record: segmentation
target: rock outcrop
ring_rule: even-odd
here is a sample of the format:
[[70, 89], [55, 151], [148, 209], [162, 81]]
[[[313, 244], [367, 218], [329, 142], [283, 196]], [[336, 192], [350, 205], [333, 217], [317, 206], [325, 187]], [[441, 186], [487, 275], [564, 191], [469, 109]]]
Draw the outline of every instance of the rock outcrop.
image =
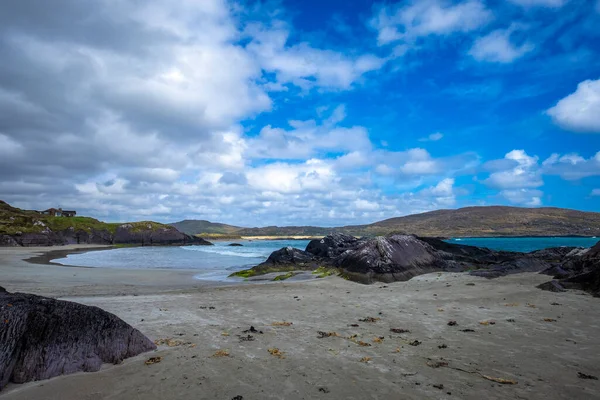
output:
[[588, 249], [582, 249], [572, 248], [565, 254], [563, 259], [559, 262], [555, 263], [550, 267], [541, 272], [551, 276], [555, 279], [547, 284], [540, 285], [540, 288], [550, 290], [556, 291], [560, 289], [578, 289], [587, 291], [595, 296], [600, 297], [600, 241], [596, 245]]
[[23, 293], [9, 293], [0, 287], [0, 389], [10, 382], [19, 383], [50, 378], [55, 376], [82, 371], [87, 372], [98, 371], [103, 363], [119, 363], [124, 359], [156, 348], [155, 344], [141, 333], [114, 315], [95, 307]]
[[203, 239], [185, 234], [170, 226], [164, 225], [158, 227], [151, 224], [143, 225], [123, 224], [117, 227], [114, 234], [106, 229], [99, 230], [95, 229], [83, 230], [70, 227], [65, 230], [56, 232], [46, 229], [42, 232], [37, 233], [17, 233], [13, 235], [0, 235], [0, 246], [49, 246], [73, 244], [86, 244], [113, 245], [123, 244], [148, 246], [159, 245], [211, 245], [213, 244]]
[[402, 281], [426, 273], [440, 271], [450, 271], [455, 272], [468, 271], [474, 275], [489, 278], [495, 278], [509, 274], [524, 272], [541, 272], [551, 275], [557, 280], [540, 287], [544, 289], [558, 291], [567, 288], [579, 288], [595, 294], [600, 294], [600, 243], [590, 249], [561, 247], [541, 250], [528, 253], [509, 252], [449, 243], [436, 238], [422, 238], [411, 235], [397, 234], [366, 239], [359, 239], [348, 235], [336, 233], [323, 238], [311, 241], [304, 251], [288, 247], [274, 252], [265, 262], [254, 268], [254, 272], [272, 271], [279, 267], [283, 270], [310, 269], [320, 266], [337, 269], [348, 279], [363, 283]]

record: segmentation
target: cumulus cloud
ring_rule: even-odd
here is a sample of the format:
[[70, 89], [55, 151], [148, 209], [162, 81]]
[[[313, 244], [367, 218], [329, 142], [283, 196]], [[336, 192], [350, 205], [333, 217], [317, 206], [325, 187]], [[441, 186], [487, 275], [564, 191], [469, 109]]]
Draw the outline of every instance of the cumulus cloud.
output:
[[530, 156], [523, 150], [513, 150], [506, 154], [503, 160], [498, 160], [487, 165], [496, 170], [483, 182], [489, 186], [498, 189], [511, 189], [534, 188], [542, 186], [543, 184], [538, 162], [539, 158], [536, 156]]
[[351, 57], [335, 51], [315, 48], [304, 42], [292, 45], [287, 45], [289, 32], [280, 22], [272, 30], [261, 25], [255, 24], [246, 29], [246, 33], [252, 37], [252, 41], [248, 44], [247, 48], [259, 61], [265, 70], [275, 73], [277, 86], [271, 86], [274, 90], [283, 89], [285, 84], [292, 84], [304, 89], [310, 89], [314, 87], [348, 89], [365, 73], [379, 69], [385, 64], [386, 60], [371, 54], [367, 54]]
[[441, 207], [448, 207], [453, 206], [456, 202], [456, 194], [454, 189], [454, 185], [455, 181], [453, 178], [446, 178], [442, 180], [436, 185], [425, 189], [420, 191], [420, 195], [432, 198], [436, 205], [438, 205]]
[[595, 176], [600, 176], [600, 151], [593, 156], [587, 159], [576, 153], [571, 153], [563, 155], [555, 153], [546, 159], [542, 164], [543, 173], [550, 175], [557, 175], [566, 180], [577, 180], [588, 177]]
[[518, 45], [511, 40], [511, 36], [517, 28], [514, 24], [513, 26], [507, 29], [496, 30], [476, 40], [469, 52], [472, 57], [479, 61], [493, 62], [498, 63], [510, 63], [526, 54], [534, 49], [534, 45], [529, 42], [524, 42]]
[[493, 17], [492, 13], [488, 10], [483, 2], [478, 0], [470, 0], [456, 3], [446, 0], [413, 0], [407, 4], [403, 2], [382, 6], [371, 22], [372, 26], [378, 31], [378, 44], [383, 45], [401, 40], [410, 42], [419, 37], [431, 35], [446, 35], [458, 32], [469, 32], [477, 29], [487, 24]]
[[562, 99], [553, 107], [547, 110], [547, 114], [552, 117], [553, 121], [558, 125], [564, 129], [579, 132], [587, 132], [600, 133], [600, 79], [596, 80], [587, 80], [579, 83], [575, 92]]

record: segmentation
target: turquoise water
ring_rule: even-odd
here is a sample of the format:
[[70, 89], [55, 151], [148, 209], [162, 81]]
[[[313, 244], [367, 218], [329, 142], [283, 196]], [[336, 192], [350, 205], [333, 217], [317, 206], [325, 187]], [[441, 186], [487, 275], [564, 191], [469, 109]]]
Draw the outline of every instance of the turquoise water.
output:
[[[53, 260], [54, 262], [66, 265], [105, 268], [149, 269], [184, 269], [197, 271], [195, 278], [200, 280], [227, 281], [227, 276], [233, 272], [252, 267], [266, 260], [273, 251], [289, 246], [305, 250], [309, 240], [265, 240], [263, 241], [238, 241], [243, 247], [234, 247], [228, 246], [229, 242], [218, 242], [213, 246], [159, 247], [139, 247], [115, 249], [68, 255], [64, 258]], [[478, 246], [498, 250], [527, 252], [550, 247], [569, 246], [590, 247], [600, 240], [595, 238], [583, 238], [548, 237], [544, 238], [463, 238], [449, 239], [448, 242], [453, 243]]]
[[546, 248], [555, 247], [591, 247], [600, 241], [600, 238], [578, 237], [534, 237], [512, 238], [500, 238], [455, 238], [447, 240], [447, 242], [482, 247], [486, 247], [495, 250], [499, 250], [521, 252], [529, 252]]

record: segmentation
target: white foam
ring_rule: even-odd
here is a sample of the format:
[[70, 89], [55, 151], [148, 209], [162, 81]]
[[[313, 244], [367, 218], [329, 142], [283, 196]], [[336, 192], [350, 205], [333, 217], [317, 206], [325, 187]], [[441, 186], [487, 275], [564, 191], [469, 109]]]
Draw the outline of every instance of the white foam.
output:
[[220, 247], [204, 246], [187, 246], [185, 247], [181, 247], [182, 249], [190, 251], [196, 251], [208, 253], [216, 254], [249, 258], [266, 258], [272, 252], [268, 249], [267, 252], [258, 252], [253, 249], [242, 249], [234, 251]]

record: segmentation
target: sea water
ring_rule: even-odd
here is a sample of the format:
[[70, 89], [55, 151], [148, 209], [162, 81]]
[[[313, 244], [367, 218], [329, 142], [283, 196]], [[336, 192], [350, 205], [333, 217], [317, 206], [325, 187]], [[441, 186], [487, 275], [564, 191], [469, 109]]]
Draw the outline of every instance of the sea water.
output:
[[[260, 240], [250, 241], [246, 240], [237, 242], [244, 246], [229, 246], [230, 242], [216, 242], [214, 246], [136, 247], [115, 249], [75, 254], [71, 254], [64, 258], [51, 260], [64, 265], [107, 268], [146, 269], [184, 269], [197, 271], [195, 279], [217, 281], [227, 281], [230, 274], [234, 272], [252, 267], [266, 260], [272, 252], [281, 248], [290, 246], [305, 250], [309, 240]], [[590, 247], [597, 243], [600, 239], [594, 238], [566, 237], [526, 237], [524, 238], [455, 238], [446, 240], [452, 243], [485, 247], [496, 250], [527, 252], [550, 247], [570, 246], [585, 247]]]
[[309, 240], [244, 240], [235, 242], [243, 246], [228, 246], [233, 242], [215, 242], [213, 246], [180, 246], [130, 247], [66, 255], [68, 257], [52, 260], [52, 262], [65, 265], [89, 267], [137, 269], [176, 269], [197, 270], [196, 279], [206, 280], [225, 281], [231, 273], [252, 267], [266, 260], [272, 252], [288, 246], [305, 249]]
[[480, 247], [486, 247], [490, 249], [518, 252], [529, 252], [546, 248], [555, 247], [591, 247], [600, 241], [598, 238], [584, 237], [521, 237], [517, 238], [501, 237], [493, 238], [454, 238], [447, 240], [450, 243], [469, 245]]

